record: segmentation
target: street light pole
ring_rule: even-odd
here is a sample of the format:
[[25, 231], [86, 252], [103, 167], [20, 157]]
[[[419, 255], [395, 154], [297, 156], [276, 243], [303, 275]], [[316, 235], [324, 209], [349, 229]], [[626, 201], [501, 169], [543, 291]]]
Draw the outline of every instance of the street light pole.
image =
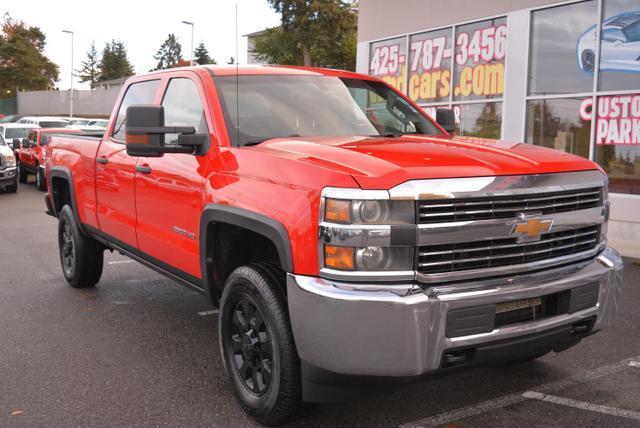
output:
[[194, 64], [193, 57], [194, 59], [194, 24], [193, 22], [185, 21], [183, 19], [182, 23], [191, 26], [191, 50], [190, 61], [190, 65], [193, 66]]
[[74, 64], [74, 32], [69, 30], [62, 30], [63, 33], [71, 34], [71, 66], [70, 79], [71, 77], [70, 84], [70, 110], [69, 117], [73, 119], [73, 84], [74, 72], [73, 68]]

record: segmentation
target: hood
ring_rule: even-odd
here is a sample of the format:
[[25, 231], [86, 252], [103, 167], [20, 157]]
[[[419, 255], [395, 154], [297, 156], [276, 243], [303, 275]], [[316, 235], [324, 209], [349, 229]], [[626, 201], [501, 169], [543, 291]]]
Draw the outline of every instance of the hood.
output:
[[435, 137], [408, 135], [396, 138], [374, 137], [321, 137], [272, 139], [252, 148], [254, 149], [292, 158], [318, 166], [349, 174], [365, 189], [387, 189], [411, 179], [422, 179], [535, 174], [571, 171], [590, 170], [598, 168], [593, 162], [578, 156], [529, 144], [477, 138], [442, 136]]

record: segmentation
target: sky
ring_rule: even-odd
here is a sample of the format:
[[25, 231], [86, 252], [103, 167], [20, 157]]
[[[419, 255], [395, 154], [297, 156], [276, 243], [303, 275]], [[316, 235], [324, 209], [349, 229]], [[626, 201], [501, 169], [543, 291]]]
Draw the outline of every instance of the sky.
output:
[[[211, 56], [220, 64], [226, 63], [231, 56], [236, 57], [236, 39], [235, 10], [238, 5], [238, 50], [241, 65], [246, 62], [246, 38], [241, 35], [279, 25], [279, 16], [270, 7], [266, 0], [225, 0], [135, 1], [113, 0], [99, 2], [71, 0], [50, 1], [22, 0], [2, 3], [0, 14], [7, 12], [15, 19], [24, 21], [27, 25], [40, 27], [46, 35], [46, 55], [60, 67], [60, 80], [57, 84], [61, 90], [69, 89], [71, 77], [71, 36], [61, 30], [74, 31], [74, 70], [79, 70], [91, 42], [95, 40], [96, 48], [100, 53], [106, 42], [112, 39], [121, 40], [127, 49], [129, 59], [136, 73], [145, 73], [156, 66], [153, 56], [169, 33], [174, 33], [182, 46], [183, 58], [189, 59], [191, 39], [191, 27], [182, 23], [183, 19], [194, 23], [194, 46], [203, 40]], [[75, 89], [88, 89], [88, 84], [80, 84], [76, 78], [74, 84]]]

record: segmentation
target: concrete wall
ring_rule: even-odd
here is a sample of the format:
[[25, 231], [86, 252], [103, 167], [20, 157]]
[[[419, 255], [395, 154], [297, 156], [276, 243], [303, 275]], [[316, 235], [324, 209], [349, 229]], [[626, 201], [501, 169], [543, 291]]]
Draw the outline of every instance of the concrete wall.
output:
[[[18, 92], [18, 114], [23, 115], [44, 115], [65, 116], [69, 115], [70, 107], [70, 91], [40, 91]], [[112, 87], [108, 89], [98, 88], [91, 90], [74, 90], [74, 107], [73, 112], [74, 116], [109, 117], [121, 88], [119, 87]]]
[[516, 10], [546, 5], [559, 2], [559, 0], [419, 0], [395, 0], [391, 2], [387, 0], [359, 0], [358, 37], [359, 42], [374, 40], [411, 32], [497, 15]]

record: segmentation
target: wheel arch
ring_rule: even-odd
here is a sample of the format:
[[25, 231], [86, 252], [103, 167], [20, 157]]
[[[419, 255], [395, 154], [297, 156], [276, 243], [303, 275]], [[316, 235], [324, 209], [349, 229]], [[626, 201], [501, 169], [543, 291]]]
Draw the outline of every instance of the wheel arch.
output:
[[66, 202], [70, 203], [75, 219], [82, 234], [87, 234], [80, 220], [72, 175], [68, 168], [60, 166], [56, 166], [49, 169], [47, 176], [49, 195], [54, 217], [58, 217], [60, 211]]
[[236, 227], [262, 237], [274, 246], [280, 267], [287, 272], [293, 272], [293, 260], [288, 232], [282, 223], [267, 216], [248, 210], [223, 204], [210, 204], [205, 207], [201, 216], [199, 230], [200, 263], [203, 282], [213, 303], [216, 305], [221, 296], [224, 284], [214, 278], [215, 258], [214, 260], [215, 244], [214, 232], [216, 225], [226, 225]]

